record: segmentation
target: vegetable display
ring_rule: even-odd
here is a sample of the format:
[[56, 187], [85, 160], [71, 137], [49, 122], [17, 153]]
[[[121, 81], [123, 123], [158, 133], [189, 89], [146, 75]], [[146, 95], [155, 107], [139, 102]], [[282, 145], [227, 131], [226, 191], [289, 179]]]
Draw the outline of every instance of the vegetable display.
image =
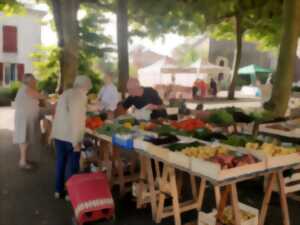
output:
[[249, 154], [243, 154], [239, 152], [232, 151], [227, 148], [223, 146], [212, 147], [212, 146], [203, 146], [199, 147], [193, 147], [182, 150], [183, 153], [188, 156], [191, 157], [207, 160], [220, 165], [222, 169], [227, 169], [245, 165], [256, 163], [257, 160], [251, 155]]
[[159, 135], [159, 137], [145, 137], [145, 141], [147, 141], [152, 143], [156, 145], [162, 145], [174, 143], [178, 142], [179, 140], [175, 135], [169, 134], [161, 134], [163, 135]]
[[223, 126], [227, 126], [233, 123], [234, 123], [234, 119], [231, 113], [227, 112], [226, 110], [222, 109], [223, 110], [218, 110], [212, 113], [209, 117], [208, 122], [209, 122], [216, 125]]
[[187, 119], [177, 122], [175, 122], [171, 123], [171, 127], [172, 126], [175, 128], [180, 129], [184, 131], [191, 132], [197, 130], [195, 129], [203, 128], [205, 125], [206, 124], [202, 121], [198, 119], [194, 119], [190, 118], [191, 119]]
[[93, 117], [88, 117], [86, 120], [86, 127], [90, 129], [94, 130], [101, 127], [103, 124], [103, 122], [100, 117], [91, 116]]
[[252, 143], [250, 142], [246, 144], [246, 147], [247, 149], [260, 150], [265, 154], [269, 156], [279, 156], [291, 154], [295, 153], [299, 151], [300, 150], [295, 147], [285, 147], [276, 145], [272, 143], [264, 143], [261, 145], [258, 143]]
[[180, 151], [184, 149], [192, 147], [196, 147], [203, 146], [203, 144], [196, 141], [195, 142], [185, 143], [177, 143], [171, 144], [165, 147], [171, 150], [172, 151]]

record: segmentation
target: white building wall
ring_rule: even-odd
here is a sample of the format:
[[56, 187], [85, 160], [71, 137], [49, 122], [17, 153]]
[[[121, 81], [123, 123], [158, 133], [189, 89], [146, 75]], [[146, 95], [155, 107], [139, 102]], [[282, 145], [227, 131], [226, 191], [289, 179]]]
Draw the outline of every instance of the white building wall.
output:
[[[31, 54], [37, 50], [37, 46], [41, 45], [41, 20], [43, 13], [31, 10], [27, 10], [26, 15], [19, 15], [7, 16], [0, 12], [0, 62], [7, 63], [23, 63], [25, 66], [25, 73], [32, 73], [33, 71], [32, 61]], [[3, 25], [13, 26], [17, 26], [17, 53], [3, 53]]]

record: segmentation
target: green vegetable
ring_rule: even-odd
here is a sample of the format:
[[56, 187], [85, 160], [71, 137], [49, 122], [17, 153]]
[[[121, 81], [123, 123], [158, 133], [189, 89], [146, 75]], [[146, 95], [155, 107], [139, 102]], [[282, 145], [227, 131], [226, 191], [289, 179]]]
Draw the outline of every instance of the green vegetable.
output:
[[233, 123], [234, 121], [233, 116], [225, 110], [219, 110], [212, 113], [208, 120], [210, 123], [215, 124], [221, 126], [227, 126]]
[[197, 147], [202, 145], [204, 145], [198, 142], [192, 142], [190, 143], [176, 143], [168, 145], [167, 148], [171, 150], [172, 151], [180, 151], [186, 148], [191, 147]]

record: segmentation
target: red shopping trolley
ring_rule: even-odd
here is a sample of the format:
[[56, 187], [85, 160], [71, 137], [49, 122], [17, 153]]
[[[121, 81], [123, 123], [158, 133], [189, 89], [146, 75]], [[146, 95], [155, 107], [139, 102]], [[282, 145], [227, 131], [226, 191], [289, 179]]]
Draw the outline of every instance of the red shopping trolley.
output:
[[70, 200], [74, 210], [76, 222], [80, 225], [82, 225], [87, 222], [97, 221], [98, 220], [105, 219], [110, 220], [114, 215], [114, 204], [113, 200], [106, 175], [100, 172], [95, 173], [87, 173], [75, 175], [70, 178], [67, 182], [67, 188]]

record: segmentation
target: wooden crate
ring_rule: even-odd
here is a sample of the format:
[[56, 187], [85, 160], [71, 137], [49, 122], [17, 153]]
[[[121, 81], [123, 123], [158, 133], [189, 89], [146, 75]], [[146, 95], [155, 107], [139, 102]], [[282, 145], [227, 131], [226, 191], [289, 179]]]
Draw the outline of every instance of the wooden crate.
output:
[[[259, 210], [250, 206], [246, 205], [242, 203], [239, 203], [239, 209], [247, 212], [253, 215], [254, 217], [246, 221], [242, 221], [241, 224], [242, 225], [258, 225], [258, 220]], [[216, 216], [217, 212], [218, 211], [214, 210], [210, 213], [205, 213], [200, 211], [198, 215], [198, 225], [215, 225], [216, 223]]]
[[150, 143], [148, 143], [147, 148], [145, 151], [151, 155], [152, 155], [157, 158], [162, 160], [169, 161], [169, 150], [160, 146], [155, 145]]
[[265, 161], [266, 165], [266, 168], [269, 169], [285, 166], [287, 166], [295, 164], [300, 163], [300, 154], [298, 153], [294, 153], [286, 155], [276, 156], [269, 156], [263, 153], [262, 151], [258, 150], [252, 150], [250, 151], [254, 153], [252, 154], [256, 154], [261, 160]]
[[187, 156], [181, 152], [175, 152], [169, 151], [168, 154], [168, 161], [175, 165], [176, 165], [185, 169], [189, 169], [190, 167], [191, 158]]

